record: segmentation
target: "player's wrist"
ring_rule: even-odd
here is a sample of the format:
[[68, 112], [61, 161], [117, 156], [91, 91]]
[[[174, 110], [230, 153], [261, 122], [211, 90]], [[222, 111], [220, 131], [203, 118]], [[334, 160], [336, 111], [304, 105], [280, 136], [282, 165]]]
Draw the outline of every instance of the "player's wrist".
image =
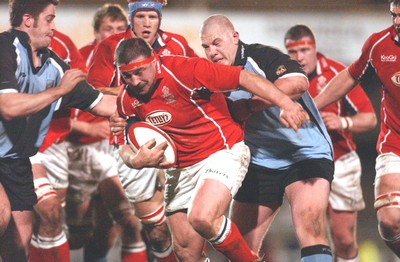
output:
[[353, 124], [353, 122], [350, 117], [346, 116], [348, 117], [340, 117], [341, 125], [343, 130], [350, 130], [352, 128]]

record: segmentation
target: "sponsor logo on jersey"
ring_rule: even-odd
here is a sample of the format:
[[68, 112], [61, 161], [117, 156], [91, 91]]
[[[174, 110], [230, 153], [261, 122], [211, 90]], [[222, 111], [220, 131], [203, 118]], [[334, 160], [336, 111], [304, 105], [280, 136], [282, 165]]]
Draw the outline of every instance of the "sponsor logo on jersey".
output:
[[135, 108], [141, 105], [142, 103], [138, 100], [134, 100], [132, 103], [132, 107]]
[[381, 55], [381, 62], [396, 62], [397, 60], [397, 55]]
[[284, 74], [287, 70], [285, 66], [284, 65], [280, 65], [277, 69], [276, 71], [276, 75], [280, 76], [280, 75]]
[[164, 50], [163, 50], [161, 54], [164, 55], [171, 55], [171, 51], [167, 49], [166, 49]]
[[172, 103], [176, 101], [174, 96], [173, 93], [171, 93], [168, 87], [164, 86], [162, 88], [162, 94], [163, 92], [162, 96], [165, 100], [167, 104], [168, 104]]
[[392, 81], [394, 85], [400, 87], [400, 72], [396, 72], [391, 78]]
[[169, 112], [163, 111], [154, 111], [147, 115], [147, 116], [145, 119], [145, 121], [150, 123], [156, 126], [161, 126], [171, 122], [172, 118], [172, 116]]
[[52, 80], [47, 80], [46, 83], [46, 89], [48, 89], [54, 87], [54, 81]]

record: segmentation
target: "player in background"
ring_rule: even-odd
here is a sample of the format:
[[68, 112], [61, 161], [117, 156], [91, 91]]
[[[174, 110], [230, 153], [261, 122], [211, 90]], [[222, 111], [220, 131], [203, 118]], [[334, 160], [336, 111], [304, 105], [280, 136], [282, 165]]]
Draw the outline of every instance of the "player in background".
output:
[[[71, 109], [62, 109], [54, 113], [48, 132], [37, 154], [30, 158], [32, 166], [35, 190], [39, 202], [34, 206], [37, 216], [31, 243], [29, 260], [33, 262], [38, 261], [70, 261], [69, 245], [65, 234], [62, 227], [63, 216], [62, 213], [62, 205], [65, 205], [66, 189], [58, 188], [59, 184], [55, 180], [59, 175], [59, 169], [63, 166], [64, 172], [67, 173], [69, 160], [66, 156], [66, 146], [63, 142], [71, 129], [70, 119]], [[69, 64], [71, 68], [77, 68], [85, 72], [87, 71], [82, 56], [73, 42], [68, 36], [56, 30], [55, 29], [49, 48], [59, 56], [65, 63]], [[46, 167], [48, 172], [46, 174]]]
[[[120, 43], [116, 53], [116, 63], [127, 84], [118, 96], [118, 112], [121, 117], [133, 117], [143, 120], [159, 119], [160, 114], [167, 116], [164, 120], [157, 122], [157, 126], [170, 135], [177, 147], [178, 159], [172, 168], [166, 169], [165, 205], [171, 229], [175, 251], [180, 261], [203, 261], [207, 259], [202, 251], [206, 240], [233, 262], [258, 260], [258, 256], [251, 251], [236, 227], [224, 214], [244, 178], [250, 158], [249, 148], [243, 143], [243, 131], [238, 123], [234, 122], [230, 115], [223, 92], [228, 92], [240, 88], [256, 94], [269, 103], [277, 105], [281, 112], [280, 119], [283, 128], [291, 127], [296, 131], [308, 119], [308, 115], [299, 104], [295, 103], [267, 80], [239, 67], [235, 67], [213, 64], [203, 58], [191, 58], [179, 56], [158, 56], [142, 38], [131, 38]], [[136, 168], [152, 166], [160, 168], [171, 164], [162, 161], [166, 143], [154, 147], [154, 141], [150, 140], [135, 153], [127, 143], [120, 146], [121, 157], [127, 165]]]
[[373, 34], [367, 39], [362, 48], [360, 57], [356, 60], [348, 67], [332, 79], [325, 88], [315, 99], [316, 105], [321, 109], [338, 100], [355, 88], [359, 82], [361, 77], [366, 74], [374, 74], [379, 78], [381, 85], [381, 118], [380, 131], [376, 147], [378, 154], [376, 161], [375, 194], [375, 201], [374, 206], [377, 213], [379, 234], [389, 248], [400, 258], [400, 163], [400, 130], [399, 126], [400, 120], [400, 113], [399, 109], [400, 101], [400, 93], [398, 89], [400, 85], [400, 66], [397, 60], [400, 56], [400, 0], [389, 0], [390, 6], [390, 13], [392, 17], [393, 24], [389, 27], [379, 32]]
[[215, 63], [229, 65], [241, 66], [269, 80], [286, 94], [303, 106], [310, 116], [311, 122], [305, 124], [296, 132], [290, 129], [283, 128], [279, 121], [280, 111], [278, 107], [260, 104], [260, 100], [247, 92], [239, 91], [230, 93], [232, 114], [239, 120], [245, 121], [245, 143], [249, 146], [251, 153], [251, 161], [248, 172], [234, 199], [231, 209], [231, 218], [237, 225], [251, 249], [261, 256], [260, 249], [262, 241], [281, 205], [285, 194], [290, 204], [293, 222], [301, 249], [301, 262], [317, 261], [332, 262], [332, 257], [326, 232], [326, 212], [331, 181], [333, 177], [332, 144], [322, 120], [309, 94], [307, 77], [299, 64], [277, 49], [258, 44], [246, 44], [240, 41], [238, 33], [229, 19], [222, 15], [212, 15], [203, 22], [200, 34], [202, 46], [208, 59]]
[[[130, 26], [125, 32], [113, 35], [100, 42], [96, 48], [89, 69], [88, 80], [96, 87], [110, 86], [105, 92], [118, 94], [119, 88], [123, 83], [120, 73], [114, 65], [114, 55], [117, 45], [125, 39], [137, 37], [141, 37], [149, 43], [158, 54], [169, 54], [187, 56], [197, 56], [189, 46], [185, 38], [180, 35], [164, 31], [160, 29], [162, 14], [162, 6], [166, 4], [166, 1], [142, 1], [128, 1]], [[149, 241], [154, 256], [160, 261], [175, 261], [176, 259], [172, 249], [172, 243], [167, 223], [166, 222], [164, 206], [164, 172], [155, 168], [146, 168], [138, 170], [127, 167], [117, 154], [119, 165], [119, 175], [127, 197], [135, 210], [135, 214], [140, 218]], [[116, 143], [116, 139], [112, 139], [112, 143]]]
[[[350, 262], [359, 261], [357, 239], [357, 212], [365, 208], [361, 185], [361, 175], [362, 171], [360, 159], [356, 151], [356, 146], [352, 138], [352, 132], [366, 132], [376, 126], [377, 120], [372, 104], [360, 85], [358, 85], [344, 97], [327, 106], [320, 112], [333, 143], [335, 169], [334, 178], [331, 185], [331, 192], [329, 198], [328, 214], [329, 224], [335, 252], [335, 261], [342, 262]], [[285, 34], [284, 41], [289, 56], [298, 61], [306, 73], [310, 83], [309, 93], [313, 97], [319, 94], [332, 78], [346, 67], [342, 64], [325, 56], [317, 51], [316, 40], [314, 35], [310, 28], [304, 25], [297, 25], [290, 28]]]
[[[68, 217], [75, 217], [74, 221], [68, 220], [70, 229], [75, 227], [76, 231], [70, 230], [69, 241], [74, 248], [81, 248], [84, 244], [84, 261], [101, 261], [105, 259], [109, 250], [122, 232], [122, 240], [121, 261], [147, 261], [146, 246], [141, 237], [141, 226], [132, 209], [126, 199], [118, 204], [124, 204], [125, 212], [118, 212], [117, 204], [110, 207], [114, 218], [118, 223], [113, 226], [113, 220], [109, 214], [110, 206], [105, 210], [103, 202], [108, 203], [110, 198], [124, 198], [124, 193], [117, 174], [115, 159], [113, 153], [113, 146], [109, 144], [110, 131], [107, 119], [94, 116], [89, 113], [75, 109], [71, 117], [72, 131], [66, 140], [70, 143], [70, 150], [75, 157], [70, 166], [70, 186], [67, 197], [67, 211]], [[80, 49], [87, 65], [89, 64], [95, 48], [98, 43], [112, 34], [124, 32], [128, 25], [127, 15], [121, 6], [116, 4], [105, 4], [95, 12], [93, 22], [95, 40], [90, 44]], [[112, 168], [114, 176], [108, 179], [100, 180], [98, 176], [103, 172]], [[96, 159], [102, 159], [101, 163]]]
[[29, 255], [29, 244], [32, 236], [33, 214], [33, 206], [37, 201], [33, 183], [32, 168], [29, 158], [36, 153], [43, 141], [49, 127], [53, 112], [59, 109], [71, 107], [76, 107], [87, 110], [102, 116], [109, 116], [115, 112], [115, 97], [103, 95], [85, 81], [85, 75], [80, 69], [71, 69], [52, 51], [48, 49], [55, 29], [54, 19], [57, 0], [9, 0], [11, 29], [0, 34], [0, 86], [1, 142], [0, 152], [1, 158], [0, 185], [0, 211], [1, 215], [0, 224], [0, 255], [4, 261], [26, 261]]

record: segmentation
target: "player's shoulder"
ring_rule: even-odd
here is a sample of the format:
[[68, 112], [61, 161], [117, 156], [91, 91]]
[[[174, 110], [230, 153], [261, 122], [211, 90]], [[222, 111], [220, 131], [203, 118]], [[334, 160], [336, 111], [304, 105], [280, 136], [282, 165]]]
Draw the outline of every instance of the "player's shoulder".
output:
[[379, 42], [383, 42], [381, 41], [385, 38], [390, 39], [393, 35], [393, 39], [396, 34], [395, 30], [393, 26], [388, 27], [378, 32], [375, 32], [370, 35], [366, 41], [366, 44], [372, 46]]
[[163, 42], [176, 41], [178, 41], [186, 44], [187, 42], [186, 38], [183, 36], [179, 34], [165, 31], [161, 30], [159, 30], [159, 33]]
[[332, 69], [332, 68], [336, 71], [340, 71], [344, 69], [346, 66], [342, 63], [338, 61], [319, 52], [317, 53], [317, 57], [321, 67], [324, 69], [327, 68]]

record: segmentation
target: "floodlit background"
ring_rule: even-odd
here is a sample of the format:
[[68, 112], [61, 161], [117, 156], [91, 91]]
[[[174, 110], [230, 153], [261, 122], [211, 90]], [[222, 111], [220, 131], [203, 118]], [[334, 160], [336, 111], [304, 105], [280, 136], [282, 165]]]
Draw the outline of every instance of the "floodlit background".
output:
[[[207, 16], [218, 13], [227, 15], [232, 21], [240, 35], [241, 40], [247, 43], [261, 43], [274, 46], [284, 51], [283, 38], [286, 31], [295, 24], [304, 24], [310, 26], [316, 36], [319, 51], [348, 65], [359, 56], [362, 45], [368, 36], [372, 33], [384, 29], [392, 24], [387, 1], [381, 0], [338, 0], [334, 1], [308, 0], [260, 0], [256, 1], [238, 0], [169, 0], [168, 5], [164, 8], [161, 29], [181, 34], [185, 37], [200, 56], [204, 56], [199, 39], [199, 28], [202, 22]], [[373, 206], [373, 184], [375, 173], [374, 167], [376, 154], [375, 145], [379, 127], [368, 133], [355, 136], [364, 171], [362, 181], [367, 208], [359, 213], [358, 236], [360, 247], [360, 256], [361, 262], [399, 262], [383, 243], [378, 235], [376, 218]], [[93, 15], [96, 9], [107, 1], [64, 0], [57, 8], [56, 24], [58, 29], [71, 37], [79, 48], [88, 43], [93, 39], [91, 24]], [[290, 218], [289, 208], [285, 205], [272, 226], [267, 238], [269, 244], [273, 246], [273, 255], [278, 262], [300, 261], [300, 255]], [[367, 79], [362, 85], [372, 101], [379, 117], [379, 106], [380, 100], [378, 92], [379, 85], [375, 79]], [[0, 32], [9, 29], [7, 0], [0, 0]], [[118, 261], [118, 246], [109, 256], [109, 261]], [[80, 252], [75, 252], [73, 258], [76, 262], [81, 260]], [[125, 9], [128, 4], [123, 0], [110, 2], [120, 3]], [[213, 262], [223, 261], [217, 255], [213, 255]]]

